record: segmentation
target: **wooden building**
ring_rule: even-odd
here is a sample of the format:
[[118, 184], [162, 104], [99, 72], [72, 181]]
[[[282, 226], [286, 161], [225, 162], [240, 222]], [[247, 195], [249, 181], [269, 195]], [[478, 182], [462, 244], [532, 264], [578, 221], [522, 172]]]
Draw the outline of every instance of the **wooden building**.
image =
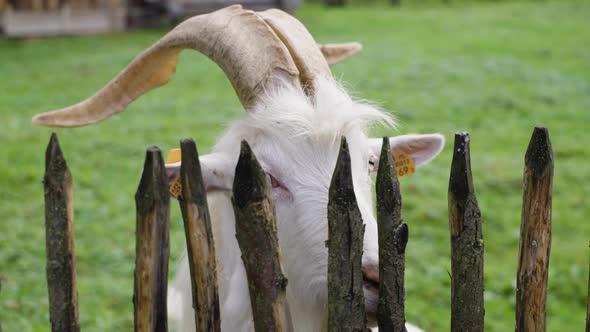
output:
[[127, 7], [124, 0], [0, 0], [0, 26], [4, 35], [11, 37], [28, 37], [79, 34], [91, 34], [107, 32], [121, 31], [126, 28]]
[[241, 3], [245, 8], [259, 10], [270, 8], [279, 8], [289, 11], [298, 6], [300, 0], [152, 0], [0, 0], [0, 30], [3, 35], [10, 37], [37, 37], [61, 35], [68, 35], [91, 34], [122, 31], [129, 27], [155, 25], [178, 20], [190, 16], [216, 10], [232, 4]]

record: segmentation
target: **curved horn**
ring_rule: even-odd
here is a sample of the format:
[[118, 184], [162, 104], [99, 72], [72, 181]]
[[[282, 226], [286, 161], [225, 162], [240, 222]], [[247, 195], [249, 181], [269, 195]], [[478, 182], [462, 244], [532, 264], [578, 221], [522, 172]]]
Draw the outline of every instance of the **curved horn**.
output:
[[314, 86], [314, 79], [318, 77], [332, 77], [329, 66], [318, 46], [311, 35], [302, 23], [290, 15], [280, 10], [274, 9], [271, 9], [258, 13], [274, 31], [287, 47], [298, 69], [300, 74], [299, 78], [302, 85], [310, 96], [313, 92]]
[[244, 10], [237, 4], [209, 14], [194, 17], [180, 24], [139, 56], [115, 78], [93, 96], [75, 105], [63, 109], [34, 116], [32, 120], [34, 124], [56, 127], [73, 127], [87, 125], [103, 120], [123, 111], [134, 100], [153, 89], [165, 84], [171, 79], [175, 71], [179, 53], [184, 49], [190, 48], [205, 54], [220, 66], [231, 82], [243, 106], [248, 110], [271, 79], [278, 75], [299, 86], [299, 72], [287, 48], [271, 28], [255, 12]]
[[348, 58], [353, 56], [362, 50], [362, 44], [355, 42], [350, 42], [348, 43], [320, 44], [318, 45], [327, 62], [331, 65], [342, 61]]

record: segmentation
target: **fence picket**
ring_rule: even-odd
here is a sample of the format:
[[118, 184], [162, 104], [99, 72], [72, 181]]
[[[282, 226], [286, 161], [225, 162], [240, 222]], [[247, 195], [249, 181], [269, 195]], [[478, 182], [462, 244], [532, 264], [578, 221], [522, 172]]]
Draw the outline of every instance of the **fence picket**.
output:
[[408, 226], [402, 222], [401, 213], [402, 199], [398, 179], [393, 166], [393, 161], [388, 137], [384, 136], [376, 180], [378, 237], [379, 247], [379, 300], [377, 316], [379, 328], [384, 331], [405, 332], [405, 294], [404, 283], [405, 261], [405, 250], [408, 239]]
[[483, 278], [484, 248], [481, 218], [473, 184], [470, 159], [470, 138], [468, 133], [456, 133], [455, 138], [448, 193], [448, 204], [449, 222], [451, 237], [451, 268], [452, 272], [451, 289], [451, 331], [455, 332], [466, 331], [484, 331], [484, 303], [483, 299], [484, 287]]
[[185, 139], [180, 142], [182, 160], [180, 174], [182, 186], [182, 193], [178, 200], [181, 208], [184, 224], [192, 286], [192, 292], [193, 306], [195, 313], [196, 331], [208, 332], [213, 331], [220, 331], [220, 315], [215, 248], [211, 223], [206, 196], [206, 191], [203, 181], [199, 158], [195, 142], [191, 139]]
[[339, 331], [366, 331], [366, 323], [365, 305], [363, 291], [363, 277], [361, 269], [361, 264], [363, 245], [364, 227], [360, 211], [358, 207], [354, 191], [351, 170], [351, 163], [347, 141], [343, 136], [340, 146], [340, 150], [329, 190], [328, 215], [328, 239], [327, 243], [328, 249], [328, 331], [332, 332]]
[[74, 219], [73, 200], [72, 177], [60, 147], [56, 134], [52, 133], [46, 152], [45, 161], [44, 191], [47, 264], [46, 268], [51, 326], [52, 331], [67, 332], [76, 332], [80, 331], [78, 315], [78, 299], [76, 279], [76, 265], [74, 245]]
[[134, 328], [136, 332], [167, 331], [167, 287], [169, 244], [169, 196], [166, 177], [165, 166], [160, 150], [156, 147], [150, 147], [147, 151], [142, 176], [135, 196], [136, 204], [136, 257], [134, 295]]
[[242, 141], [240, 155], [236, 168], [233, 189], [233, 204], [236, 222], [236, 235], [247, 274], [250, 298], [253, 314], [255, 330], [260, 332], [273, 331], [292, 331], [292, 325], [286, 297], [287, 279], [282, 272], [275, 216], [274, 205], [271, 198], [271, 189], [270, 180], [263, 171], [254, 154], [246, 141]]
[[551, 239], [551, 218], [553, 167], [553, 152], [547, 128], [535, 127], [525, 157], [525, 164], [523, 180], [524, 187], [521, 226], [520, 231], [519, 260], [517, 278], [516, 313], [516, 332], [535, 331], [541, 332], [546, 330], [546, 302], [548, 273]]

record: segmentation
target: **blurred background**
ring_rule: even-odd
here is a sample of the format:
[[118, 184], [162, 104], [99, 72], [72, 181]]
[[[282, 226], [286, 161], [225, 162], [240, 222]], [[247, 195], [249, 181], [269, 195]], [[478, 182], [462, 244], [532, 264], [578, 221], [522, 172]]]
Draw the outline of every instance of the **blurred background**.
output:
[[[362, 53], [333, 67], [333, 72], [355, 97], [370, 99], [397, 116], [400, 124], [396, 133], [373, 127], [372, 135], [441, 132], [449, 140], [441, 156], [415, 174], [401, 179], [404, 218], [410, 228], [406, 268], [407, 320], [433, 332], [449, 329], [450, 303], [450, 251], [447, 212], [447, 192], [453, 135], [457, 130], [471, 133], [474, 182], [484, 221], [486, 331], [506, 331], [514, 329], [515, 282], [517, 261], [524, 154], [534, 125], [548, 126], [555, 153], [555, 170], [553, 204], [553, 242], [551, 252], [547, 313], [548, 331], [579, 331], [584, 329], [588, 275], [590, 219], [590, 0], [531, 1], [393, 0], [251, 0], [243, 4], [250, 8], [283, 7], [301, 20], [320, 43], [358, 41], [365, 45]], [[43, 187], [44, 151], [52, 129], [31, 126], [30, 119], [33, 114], [70, 105], [93, 94], [176, 23], [188, 16], [217, 9], [234, 2], [223, 0], [69, 0], [0, 0], [0, 154], [5, 162], [0, 163], [0, 320], [3, 331], [49, 331], [45, 264]], [[142, 97], [127, 112], [91, 127], [56, 130], [74, 178], [76, 245], [81, 326], [84, 331], [127, 331], [133, 328], [132, 309], [135, 213], [133, 196], [138, 183], [146, 146], [156, 144], [165, 152], [177, 146], [181, 138], [194, 137], [201, 153], [206, 153], [229, 122], [243, 112], [231, 86], [219, 68], [201, 54], [183, 51], [175, 77], [169, 84]], [[180, 214], [173, 201], [171, 221], [171, 278], [185, 241]]]

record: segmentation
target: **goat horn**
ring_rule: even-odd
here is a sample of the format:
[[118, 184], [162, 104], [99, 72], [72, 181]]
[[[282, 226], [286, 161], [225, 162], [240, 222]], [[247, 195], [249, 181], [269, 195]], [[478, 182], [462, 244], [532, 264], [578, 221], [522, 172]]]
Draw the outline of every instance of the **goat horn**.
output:
[[302, 23], [290, 15], [280, 10], [274, 9], [271, 9], [258, 13], [274, 31], [281, 40], [287, 47], [295, 64], [299, 71], [299, 79], [301, 84], [310, 96], [313, 92], [315, 79], [319, 77], [332, 77], [331, 71], [327, 62], [315, 41], [311, 35]]
[[151, 90], [167, 83], [172, 77], [175, 71], [179, 53], [184, 49], [190, 48], [205, 54], [220, 66], [231, 82], [243, 106], [247, 110], [253, 105], [258, 96], [273, 77], [279, 76], [299, 86], [299, 71], [287, 47], [268, 24], [257, 14], [236, 5], [209, 14], [193, 17], [180, 24], [139, 56], [108, 84], [93, 96], [75, 105], [63, 109], [36, 115], [32, 120], [34, 124], [56, 127], [72, 127], [88, 125], [108, 118], [123, 111], [134, 100]]
[[348, 42], [350, 43], [326, 44], [318, 44], [319, 48], [326, 60], [330, 65], [340, 62], [348, 58], [353, 56], [362, 50], [362, 44], [355, 42]]

